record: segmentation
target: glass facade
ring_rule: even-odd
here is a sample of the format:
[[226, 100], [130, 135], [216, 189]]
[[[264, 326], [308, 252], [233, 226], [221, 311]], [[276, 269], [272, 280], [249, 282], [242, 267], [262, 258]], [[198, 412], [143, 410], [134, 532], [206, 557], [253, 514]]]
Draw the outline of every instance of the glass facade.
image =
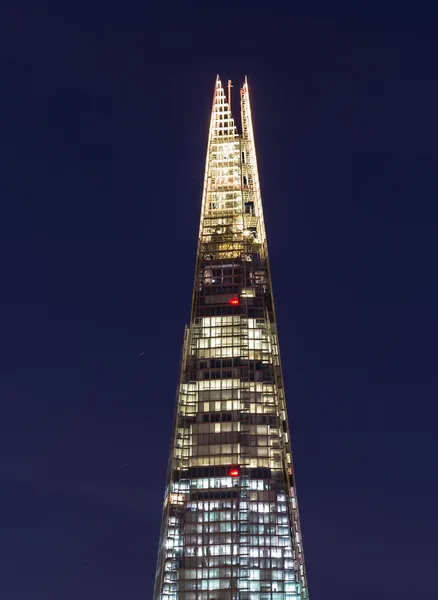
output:
[[247, 82], [241, 88], [242, 133], [238, 134], [224, 90], [218, 77], [215, 88], [208, 145], [191, 320], [185, 332], [158, 556], [154, 600], [308, 600], [308, 595], [277, 332]]

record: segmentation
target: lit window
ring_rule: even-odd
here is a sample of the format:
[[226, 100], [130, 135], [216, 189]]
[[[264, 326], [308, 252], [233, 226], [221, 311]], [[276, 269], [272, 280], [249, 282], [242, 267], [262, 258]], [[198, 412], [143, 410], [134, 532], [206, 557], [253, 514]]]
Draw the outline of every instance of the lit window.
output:
[[243, 290], [242, 288], [241, 296], [244, 297], [255, 297], [255, 290], [251, 288], [244, 288]]

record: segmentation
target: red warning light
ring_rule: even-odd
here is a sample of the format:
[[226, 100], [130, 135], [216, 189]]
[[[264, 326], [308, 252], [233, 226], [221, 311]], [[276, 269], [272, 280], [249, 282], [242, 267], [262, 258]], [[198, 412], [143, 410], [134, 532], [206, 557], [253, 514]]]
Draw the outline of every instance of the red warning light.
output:
[[238, 468], [236, 467], [234, 467], [230, 469], [229, 474], [230, 477], [238, 477], [240, 474], [240, 472]]
[[230, 304], [234, 305], [238, 305], [239, 303], [239, 298], [233, 298], [230, 300]]

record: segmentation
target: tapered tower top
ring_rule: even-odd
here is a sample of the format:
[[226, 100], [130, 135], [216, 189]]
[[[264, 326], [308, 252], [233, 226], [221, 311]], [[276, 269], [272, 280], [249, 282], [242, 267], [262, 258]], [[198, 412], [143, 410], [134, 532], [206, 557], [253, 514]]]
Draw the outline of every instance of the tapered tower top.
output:
[[279, 347], [247, 81], [240, 88], [241, 132], [237, 129], [232, 113], [232, 85], [230, 80], [224, 88], [218, 75], [215, 81], [208, 143], [190, 324], [185, 331], [166, 489], [156, 575], [154, 600], [309, 600]]
[[255, 147], [247, 76], [240, 90], [241, 133], [238, 132], [231, 108], [231, 83], [229, 79], [227, 94], [218, 74], [215, 83], [208, 141], [200, 226], [200, 234], [208, 218], [218, 218], [222, 212], [228, 208], [234, 216], [240, 228], [241, 222], [247, 225], [244, 231], [251, 231], [256, 243], [263, 243], [266, 252], [266, 237]]

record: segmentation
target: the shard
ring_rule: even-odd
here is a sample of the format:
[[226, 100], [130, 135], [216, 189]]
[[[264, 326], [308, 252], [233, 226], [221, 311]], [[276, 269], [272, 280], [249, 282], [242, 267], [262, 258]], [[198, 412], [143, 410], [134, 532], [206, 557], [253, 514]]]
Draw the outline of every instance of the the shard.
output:
[[240, 91], [242, 133], [238, 133], [231, 111], [230, 100], [231, 83], [225, 91], [218, 76], [215, 85], [208, 142], [190, 325], [186, 328], [183, 345], [155, 581], [154, 600], [308, 600], [308, 592], [278, 339], [247, 80]]

